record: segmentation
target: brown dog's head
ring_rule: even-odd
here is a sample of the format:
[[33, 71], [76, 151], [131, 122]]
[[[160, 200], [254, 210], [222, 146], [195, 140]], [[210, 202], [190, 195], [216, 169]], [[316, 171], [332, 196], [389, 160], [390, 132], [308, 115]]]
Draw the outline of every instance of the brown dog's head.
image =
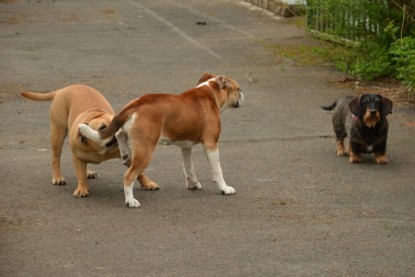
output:
[[375, 127], [378, 122], [392, 112], [392, 107], [393, 105], [391, 100], [378, 94], [363, 94], [349, 101], [349, 107], [352, 113], [359, 118], [361, 118], [363, 122], [367, 127], [371, 128]]
[[221, 108], [222, 110], [228, 107], [237, 108], [243, 104], [244, 100], [244, 96], [241, 91], [240, 86], [236, 81], [230, 78], [226, 77], [222, 75], [215, 75], [206, 73], [201, 76], [198, 82], [198, 87], [208, 82], [213, 81], [213, 84], [217, 90], [226, 92], [226, 100]]

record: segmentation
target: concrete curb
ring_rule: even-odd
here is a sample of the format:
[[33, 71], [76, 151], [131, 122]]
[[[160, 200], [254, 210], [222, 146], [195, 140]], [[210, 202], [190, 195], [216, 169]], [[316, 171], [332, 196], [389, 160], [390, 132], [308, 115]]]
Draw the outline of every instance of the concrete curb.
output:
[[289, 17], [301, 15], [305, 14], [306, 9], [304, 5], [294, 4], [290, 4], [286, 2], [279, 0], [243, 0], [246, 2], [257, 7], [267, 10], [278, 15], [278, 16], [285, 17]]

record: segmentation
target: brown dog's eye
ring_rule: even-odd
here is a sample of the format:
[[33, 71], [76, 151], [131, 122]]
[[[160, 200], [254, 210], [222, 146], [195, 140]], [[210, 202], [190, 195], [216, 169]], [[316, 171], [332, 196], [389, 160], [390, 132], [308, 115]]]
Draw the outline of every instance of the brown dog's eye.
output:
[[104, 124], [102, 124], [99, 129], [100, 130], [102, 130], [106, 128], [107, 126]]

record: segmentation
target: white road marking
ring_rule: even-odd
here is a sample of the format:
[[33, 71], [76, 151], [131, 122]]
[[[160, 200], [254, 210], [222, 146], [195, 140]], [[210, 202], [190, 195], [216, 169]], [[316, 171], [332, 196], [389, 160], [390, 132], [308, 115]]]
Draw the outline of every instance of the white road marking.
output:
[[195, 14], [202, 15], [200, 16], [207, 17], [213, 21], [221, 24], [227, 28], [244, 35], [248, 37], [249, 38], [254, 38], [256, 37], [252, 34], [243, 30], [239, 29], [223, 20], [216, 18], [212, 16], [207, 15], [204, 13], [187, 5], [182, 4], [177, 2], [174, 2], [175, 5], [179, 6], [188, 10]]
[[176, 33], [181, 36], [187, 40], [191, 43], [204, 50], [212, 56], [218, 59], [221, 59], [222, 57], [209, 48], [202, 44], [198, 42], [194, 39], [188, 35], [179, 28], [156, 13], [149, 9], [145, 7], [139, 3], [132, 0], [129, 0], [130, 3], [138, 7], [155, 18], [159, 21], [163, 23], [170, 28]]

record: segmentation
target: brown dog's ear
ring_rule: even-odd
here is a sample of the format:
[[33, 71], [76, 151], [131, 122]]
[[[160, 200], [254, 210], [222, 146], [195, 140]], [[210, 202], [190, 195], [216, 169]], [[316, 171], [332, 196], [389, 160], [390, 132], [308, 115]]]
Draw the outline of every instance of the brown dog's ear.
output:
[[392, 113], [393, 102], [389, 99], [385, 97], [382, 97], [382, 103], [383, 101], [382, 108], [382, 114], [383, 116], [387, 116], [388, 114]]
[[204, 82], [212, 78], [213, 77], [215, 77], [212, 74], [208, 73], [204, 73], [201, 77], [197, 83], [198, 86], [199, 84]]
[[361, 95], [359, 96], [354, 98], [349, 102], [349, 106], [351, 113], [359, 117], [362, 115], [362, 110], [360, 101], [361, 99]]
[[223, 90], [227, 88], [228, 86], [228, 81], [226, 77], [221, 75], [215, 78], [215, 80], [219, 87], [219, 89]]

